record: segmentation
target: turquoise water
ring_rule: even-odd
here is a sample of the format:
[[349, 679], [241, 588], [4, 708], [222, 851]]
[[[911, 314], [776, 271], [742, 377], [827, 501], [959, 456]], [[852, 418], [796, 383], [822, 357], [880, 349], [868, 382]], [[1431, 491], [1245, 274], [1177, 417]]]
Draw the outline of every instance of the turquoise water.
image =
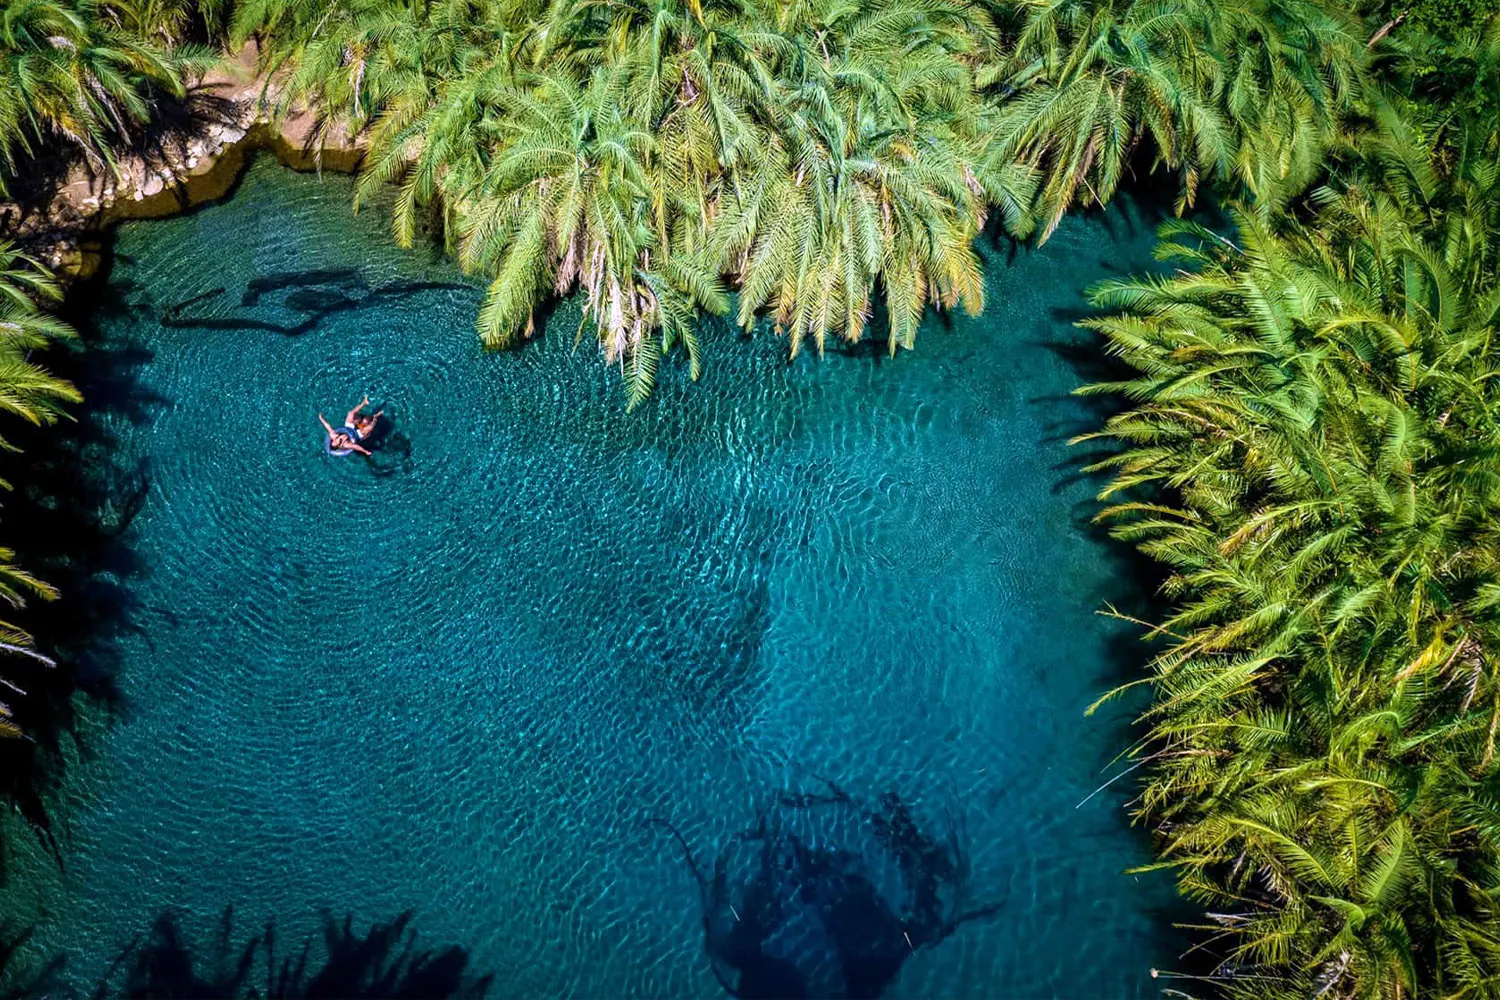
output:
[[[632, 414], [590, 343], [572, 350], [577, 311], [564, 303], [542, 341], [506, 354], [483, 355], [471, 330], [478, 293], [439, 258], [392, 249], [377, 212], [350, 219], [347, 180], [295, 175], [257, 162], [231, 201], [183, 218], [123, 226], [98, 327], [104, 353], [132, 360], [133, 404], [97, 414], [118, 437], [121, 465], [142, 464], [149, 487], [126, 538], [138, 569], [122, 576], [130, 621], [115, 636], [123, 710], [91, 733], [62, 803], [64, 869], [23, 842], [8, 896], [36, 929], [28, 954], [66, 957], [53, 993], [89, 994], [124, 946], [170, 908], [190, 933], [207, 934], [228, 905], [247, 934], [273, 918], [286, 941], [321, 927], [320, 911], [383, 922], [410, 908], [422, 943], [459, 945], [500, 996], [719, 996], [724, 990], [910, 996], [1154, 996], [1147, 969], [1174, 962], [1162, 925], [1173, 894], [1165, 879], [1122, 875], [1147, 849], [1124, 815], [1125, 782], [1079, 806], [1127, 736], [1120, 713], [1084, 721], [1082, 708], [1119, 674], [1120, 636], [1094, 610], [1135, 586], [1086, 521], [1091, 491], [1063, 440], [1087, 422], [1067, 355], [1084, 286], [1109, 274], [1150, 267], [1151, 227], [1130, 211], [1068, 221], [1042, 250], [993, 250], [985, 316], [929, 319], [918, 350], [892, 362], [878, 349], [785, 363], [783, 343], [716, 325], [704, 332], [707, 372], [697, 385], [667, 364], [656, 396]], [[393, 417], [375, 461], [325, 455], [317, 411], [335, 421], [366, 392]]]

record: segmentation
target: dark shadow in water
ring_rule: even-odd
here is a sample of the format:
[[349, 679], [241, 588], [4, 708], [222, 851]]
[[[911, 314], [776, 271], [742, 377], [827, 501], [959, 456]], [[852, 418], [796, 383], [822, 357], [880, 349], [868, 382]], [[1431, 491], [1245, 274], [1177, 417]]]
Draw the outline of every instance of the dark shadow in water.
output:
[[[1128, 241], [1141, 234], [1143, 228], [1155, 229], [1162, 223], [1177, 216], [1176, 207], [1181, 191], [1179, 178], [1167, 170], [1153, 170], [1154, 159], [1144, 142], [1134, 151], [1127, 165], [1126, 176], [1116, 197], [1116, 201], [1128, 200], [1134, 211], [1101, 209], [1096, 206], [1074, 211], [1080, 214], [1098, 218], [1113, 242]], [[1199, 187], [1195, 206], [1187, 210], [1187, 215], [1195, 217], [1203, 213], [1212, 196], [1211, 185], [1204, 184]], [[1118, 271], [1111, 263], [1105, 261], [1105, 270]]]
[[[1102, 440], [1063, 447], [1063, 457], [1053, 467], [1052, 494], [1062, 503], [1062, 495], [1081, 483], [1089, 486], [1089, 497], [1074, 503], [1069, 515], [1077, 532], [1095, 539], [1104, 549], [1109, 568], [1092, 597], [1094, 610], [1114, 609], [1124, 615], [1144, 621], [1158, 621], [1168, 608], [1158, 594], [1166, 575], [1162, 567], [1131, 546], [1109, 538], [1109, 526], [1094, 520], [1104, 505], [1094, 497], [1108, 481], [1108, 473], [1084, 471], [1090, 466], [1118, 452], [1117, 446]], [[1038, 344], [1068, 363], [1082, 385], [1128, 378], [1131, 371], [1120, 361], [1106, 354], [1094, 332], [1079, 329], [1074, 337]], [[1069, 411], [1070, 417], [1052, 422], [1048, 441], [1060, 445], [1078, 435], [1101, 429], [1109, 418], [1125, 409], [1125, 400], [1114, 396], [1034, 397], [1031, 403]], [[1142, 628], [1121, 622], [1110, 634], [1102, 674], [1098, 679], [1098, 694], [1141, 676], [1155, 647], [1141, 640]], [[1120, 729], [1118, 746], [1125, 747], [1133, 734], [1129, 728]]]
[[[1093, 523], [1103, 504], [1092, 498], [1073, 505], [1072, 520], [1081, 532], [1093, 535], [1107, 545], [1113, 569], [1097, 600], [1142, 621], [1159, 621], [1168, 611], [1168, 604], [1158, 594], [1166, 573], [1163, 567], [1138, 552], [1133, 546], [1108, 539], [1108, 526]], [[1080, 385], [1125, 381], [1139, 373], [1106, 350], [1103, 338], [1094, 331], [1075, 327], [1079, 321], [1102, 314], [1090, 306], [1081, 289], [1077, 306], [1052, 309], [1051, 328], [1072, 327], [1071, 336], [1045, 338], [1038, 344], [1068, 364]], [[1057, 399], [1033, 399], [1070, 415], [1049, 425], [1049, 441], [1060, 442], [1103, 428], [1110, 418], [1126, 410], [1130, 401], [1119, 395], [1072, 396], [1070, 406]], [[1119, 238], [1133, 238], [1144, 224], [1157, 227], [1171, 217], [1176, 191], [1173, 179], [1154, 175], [1148, 182], [1132, 184], [1129, 194], [1135, 210], [1118, 214], [1134, 232], [1119, 234]], [[1117, 454], [1120, 446], [1105, 440], [1072, 445], [1054, 469], [1053, 493], [1058, 494], [1086, 482], [1095, 493], [1107, 483], [1108, 473], [1085, 473], [1085, 468]], [[1101, 690], [1139, 678], [1154, 647], [1140, 641], [1141, 628], [1122, 624], [1112, 645]], [[1206, 191], [1189, 217], [1223, 234], [1234, 235], [1228, 218]], [[1110, 501], [1160, 499], [1154, 491], [1139, 489], [1129, 496], [1113, 496]], [[1139, 273], [1169, 274], [1171, 264], [1151, 261]], [[1103, 214], [1107, 229], [1112, 225], [1111, 213]]]
[[[355, 931], [350, 915], [340, 921], [325, 913], [322, 932], [282, 950], [273, 921], [257, 934], [242, 941], [236, 939], [232, 907], [225, 908], [212, 942], [196, 943], [184, 935], [175, 914], [165, 910], [149, 929], [122, 949], [94, 990], [94, 1000], [249, 1000], [253, 998], [383, 1000], [453, 1000], [484, 997], [493, 983], [493, 974], [476, 974], [470, 969], [468, 951], [455, 945], [433, 950], [418, 948], [410, 910], [361, 934]], [[39, 970], [19, 969], [14, 955], [30, 933], [0, 938], [0, 985], [8, 997], [43, 997], [57, 992], [66, 957], [56, 957]]]
[[374, 307], [424, 292], [438, 290], [472, 291], [472, 287], [463, 283], [434, 281], [396, 281], [373, 287], [354, 269], [330, 269], [273, 274], [254, 279], [248, 283], [240, 299], [240, 308], [264, 307], [261, 300], [277, 293], [284, 293], [274, 307], [302, 316], [296, 322], [282, 323], [246, 315], [190, 315], [188, 309], [217, 300], [227, 289], [214, 289], [164, 309], [158, 319], [162, 326], [172, 328], [232, 330], [262, 330], [290, 336], [299, 336], [313, 331], [327, 318], [335, 314]]
[[[1085, 472], [1085, 468], [1118, 453], [1119, 446], [1107, 440], [1067, 446], [1065, 455], [1053, 467], [1052, 493], [1057, 497], [1085, 483], [1091, 495], [1073, 505], [1070, 518], [1079, 534], [1093, 537], [1103, 548], [1107, 566], [1091, 598], [1095, 608], [1141, 622], [1159, 622], [1170, 612], [1170, 603], [1160, 594], [1167, 570], [1130, 544], [1109, 538], [1109, 526], [1094, 521], [1103, 504], [1093, 496], [1108, 482], [1108, 472]], [[1076, 327], [1079, 321], [1102, 314], [1088, 304], [1086, 289], [1079, 289], [1077, 305], [1052, 309], [1048, 334], [1031, 347], [1047, 349], [1071, 368], [1079, 385], [1123, 381], [1138, 373], [1106, 351], [1102, 336], [1091, 330]], [[1116, 621], [1106, 632], [1102, 669], [1094, 691], [1098, 695], [1145, 676], [1151, 658], [1162, 646], [1145, 638], [1147, 628], [1129, 621]], [[1170, 178], [1155, 176], [1132, 185], [1129, 192], [1134, 211], [1101, 214], [1101, 222], [1113, 241], [1133, 240], [1148, 226], [1154, 229], [1174, 216], [1175, 185]], [[1116, 395], [1034, 397], [1030, 402], [1067, 415], [1049, 422], [1047, 440], [1058, 446], [1074, 437], [1101, 429], [1110, 418], [1128, 409], [1129, 400]], [[1123, 698], [1119, 707], [1102, 709], [1099, 717], [1080, 719], [1078, 725], [1105, 726], [1113, 746], [1123, 751], [1143, 735], [1142, 727], [1131, 716], [1146, 703], [1148, 692], [1140, 688]], [[1191, 936], [1180, 929], [1182, 923], [1201, 922], [1201, 910], [1180, 896], [1163, 908], [1152, 908], [1153, 923], [1161, 929], [1163, 952], [1182, 952], [1190, 946]], [[1090, 805], [1099, 808], [1139, 789], [1143, 771], [1120, 780]], [[1199, 206], [1190, 216], [1217, 229], [1226, 221], [1216, 206]], [[1101, 760], [1100, 785], [1125, 771], [1130, 762]], [[1157, 498], [1154, 493], [1138, 489], [1131, 494], [1112, 497], [1108, 502]], [[1136, 274], [1166, 273], [1171, 266], [1151, 260]], [[1106, 262], [1106, 270], [1123, 278], [1130, 273]], [[1148, 833], [1140, 832], [1143, 849], [1151, 849]], [[1198, 971], [1197, 963], [1188, 963], [1186, 971]], [[1068, 329], [1071, 335], [1057, 335], [1059, 329]]]
[[18, 956], [33, 935], [33, 929], [29, 928], [17, 932], [8, 924], [0, 928], [0, 996], [11, 997], [43, 997], [49, 994], [55, 977], [63, 970], [66, 960], [60, 954], [39, 967], [27, 969]]
[[916, 950], [940, 943], [967, 922], [996, 915], [1005, 903], [967, 904], [969, 870], [961, 829], [951, 820], [947, 834], [936, 837], [921, 826], [909, 805], [890, 792], [871, 806], [831, 782], [821, 779], [823, 790], [783, 794], [759, 811], [755, 826], [721, 844], [711, 872], [704, 872], [686, 838], [666, 820], [652, 819], [678, 842], [699, 886], [706, 950], [714, 976], [727, 993], [745, 1000], [815, 997], [874, 998], [882, 994]]
[[[149, 350], [134, 344], [105, 344], [86, 316], [68, 316], [81, 333], [83, 350], [51, 350], [44, 359], [47, 366], [76, 384], [87, 400], [74, 421], [47, 428], [14, 428], [6, 433], [23, 453], [0, 457], [0, 475], [18, 486], [5, 498], [0, 537], [20, 551], [22, 565], [60, 590], [58, 601], [34, 601], [15, 617], [36, 636], [40, 648], [54, 656], [58, 665], [52, 669], [20, 660], [7, 661], [5, 674], [28, 692], [11, 700], [29, 739], [0, 741], [0, 793], [10, 799], [60, 858], [46, 804], [59, 782], [69, 747], [88, 753], [79, 736], [78, 695], [111, 708], [118, 707], [116, 636], [129, 625], [133, 607], [129, 580], [145, 571], [125, 537], [151, 486], [149, 466], [126, 458], [103, 418], [143, 423], [168, 401], [152, 396], [139, 384], [138, 369], [152, 359]], [[91, 301], [104, 311], [126, 309], [102, 277], [83, 289], [74, 301]]]
[[342, 269], [325, 269], [277, 274], [250, 280], [240, 300], [241, 307], [254, 307], [263, 295], [270, 292], [315, 286], [356, 287], [362, 290], [368, 287], [355, 268]]
[[373, 453], [365, 460], [374, 477], [384, 478], [402, 475], [408, 475], [414, 470], [411, 440], [406, 435], [394, 430], [378, 431], [364, 444]]
[[[1032, 396], [1030, 402], [1066, 413], [1066, 417], [1049, 421], [1046, 443], [1064, 443], [1078, 436], [1100, 430], [1110, 418], [1124, 410], [1127, 402], [1122, 397], [1110, 395]], [[1077, 329], [1070, 338], [1045, 341], [1032, 347], [1045, 349], [1067, 363], [1074, 373], [1079, 386], [1126, 379], [1132, 375], [1132, 370], [1122, 362], [1105, 352], [1102, 339], [1091, 330]], [[1064, 460], [1055, 467], [1060, 475], [1051, 488], [1055, 496], [1081, 480], [1102, 486], [1102, 478], [1082, 471], [1085, 467], [1112, 453], [1113, 447], [1106, 443], [1087, 443], [1068, 447]], [[1091, 311], [1085, 315], [1098, 315]]]

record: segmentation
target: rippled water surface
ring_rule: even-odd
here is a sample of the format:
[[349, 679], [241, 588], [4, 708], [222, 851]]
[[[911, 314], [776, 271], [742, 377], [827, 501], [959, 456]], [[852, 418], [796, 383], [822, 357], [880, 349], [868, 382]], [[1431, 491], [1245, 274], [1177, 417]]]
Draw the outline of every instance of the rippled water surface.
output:
[[[228, 905], [247, 937], [273, 918], [288, 943], [317, 928], [324, 909], [363, 925], [411, 910], [423, 945], [459, 945], [500, 996], [716, 996], [722, 978], [742, 988], [919, 996], [1146, 996], [1149, 967], [1173, 962], [1161, 929], [1171, 890], [1163, 880], [1120, 874], [1146, 856], [1113, 788], [1078, 808], [1125, 739], [1119, 715], [1084, 721], [1081, 710], [1117, 675], [1118, 636], [1094, 611], [1131, 591], [1125, 571], [1086, 526], [1090, 490], [1063, 440], [1086, 421], [1067, 354], [1084, 285], [1149, 263], [1151, 228], [1130, 212], [1069, 220], [1042, 250], [992, 249], [985, 316], [929, 320], [915, 354], [837, 353], [788, 365], [778, 339], [705, 327], [706, 375], [695, 385], [667, 362], [658, 394], [632, 414], [588, 339], [574, 352], [577, 309], [561, 305], [541, 342], [507, 354], [483, 355], [471, 330], [478, 293], [439, 258], [394, 250], [375, 211], [350, 218], [347, 180], [301, 176], [258, 162], [231, 201], [183, 218], [124, 226], [99, 326], [103, 344], [136, 378], [134, 406], [107, 410], [124, 465], [143, 461], [150, 487], [130, 528], [129, 623], [116, 637], [124, 708], [71, 773], [59, 871], [44, 850], [23, 843], [10, 882], [11, 902], [38, 923], [29, 954], [65, 957], [59, 992], [89, 993], [123, 947], [168, 908], [202, 941]], [[316, 413], [335, 421], [366, 392], [388, 411], [391, 432], [373, 461], [325, 455]]]

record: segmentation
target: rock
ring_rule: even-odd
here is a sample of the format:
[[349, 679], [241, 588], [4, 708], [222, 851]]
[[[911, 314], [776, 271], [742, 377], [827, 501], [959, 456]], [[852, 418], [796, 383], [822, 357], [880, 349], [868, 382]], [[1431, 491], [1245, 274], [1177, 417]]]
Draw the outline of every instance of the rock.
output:
[[154, 173], [147, 176], [139, 191], [140, 194], [146, 197], [152, 197], [161, 192], [165, 187], [166, 182], [163, 177]]
[[245, 130], [234, 127], [226, 127], [221, 134], [221, 138], [225, 144], [230, 144], [235, 143], [243, 139], [246, 133]]

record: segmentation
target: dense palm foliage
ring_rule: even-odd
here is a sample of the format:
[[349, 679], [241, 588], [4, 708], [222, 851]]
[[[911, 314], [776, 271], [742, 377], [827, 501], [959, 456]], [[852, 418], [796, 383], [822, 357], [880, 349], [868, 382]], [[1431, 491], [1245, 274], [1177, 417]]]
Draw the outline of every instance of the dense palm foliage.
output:
[[1191, 204], [1201, 182], [1216, 178], [1266, 204], [1280, 204], [1315, 180], [1324, 156], [1362, 100], [1365, 42], [1358, 17], [1336, 6], [1300, 0], [1280, 2], [1189, 0], [1167, 4], [1152, 0], [1019, 0], [1020, 25], [1015, 44], [991, 75], [1019, 89], [1005, 111], [1004, 152], [1047, 167], [1041, 202], [1047, 233], [1076, 200], [1098, 204], [1112, 196], [1143, 139], [1154, 162], [1180, 175], [1182, 205]]
[[958, 0], [807, 0], [789, 5], [750, 0], [592, 0], [542, 5], [521, 0], [452, 0], [325, 5], [307, 0], [251, 0], [237, 8], [235, 42], [258, 36], [267, 69], [284, 72], [283, 105], [316, 107], [323, 137], [362, 135], [371, 143], [362, 195], [389, 181], [401, 185], [394, 234], [409, 244], [424, 213], [433, 213], [465, 266], [493, 280], [478, 326], [485, 341], [498, 347], [533, 332], [537, 304], [578, 288], [606, 359], [626, 366], [633, 400], [649, 390], [660, 351], [682, 342], [698, 370], [692, 315], [727, 309], [726, 289], [738, 291], [738, 320], [748, 328], [765, 315], [792, 347], [863, 338], [878, 299], [884, 305], [890, 350], [911, 346], [924, 308], [982, 307], [973, 239], [993, 213], [1012, 236], [1029, 236], [1039, 214], [1044, 238], [1071, 204], [1107, 200], [1140, 154], [1180, 172], [1185, 204], [1206, 178], [1222, 178], [1271, 203], [1304, 190], [1360, 102], [1365, 49], [1359, 19], [1304, 2], [1171, 4], [1028, 0], [998, 9]]
[[1209, 906], [1210, 941], [1232, 993], [1254, 997], [1486, 997], [1500, 995], [1500, 688], [1495, 658], [1500, 638], [1500, 294], [1493, 241], [1500, 223], [1500, 73], [1500, 21], [1453, 53], [1464, 92], [1451, 92], [1429, 74], [1397, 78], [1386, 100], [1426, 111], [1393, 119], [1312, 200], [1320, 209], [1305, 226], [1261, 209], [1239, 212], [1234, 240], [1181, 224], [1161, 249], [1193, 266], [1172, 279], [1120, 281], [1097, 290], [1098, 304], [1117, 313], [1090, 323], [1137, 376], [1092, 390], [1124, 394], [1135, 404], [1098, 435], [1122, 443], [1102, 518], [1170, 570], [1166, 591], [1177, 607], [1156, 632], [1167, 644], [1155, 661], [1149, 735], [1142, 748], [1154, 761], [1139, 809], [1160, 834], [1161, 866], [1177, 870], [1185, 893]]
[[389, 181], [400, 185], [394, 233], [409, 244], [424, 212], [435, 209], [463, 265], [493, 279], [478, 325], [486, 344], [503, 345], [533, 332], [535, 310], [544, 298], [578, 289], [606, 360], [625, 365], [633, 399], [649, 390], [660, 351], [682, 343], [697, 370], [696, 313], [727, 311], [726, 282], [740, 292], [739, 320], [748, 327], [766, 313], [797, 350], [809, 340], [821, 350], [831, 335], [855, 341], [864, 335], [878, 292], [883, 292], [892, 348], [911, 345], [925, 305], [981, 307], [974, 239], [992, 210], [1017, 234], [1028, 232], [1032, 169], [999, 151], [997, 108], [981, 98], [974, 71], [996, 42], [986, 13], [960, 0], [888, 0], [855, 6], [823, 0], [790, 5], [682, 0], [532, 4], [484, 2], [349, 5], [328, 19], [319, 5], [294, 0], [265, 0], [239, 7], [238, 38], [261, 33], [268, 66], [290, 66], [285, 97], [318, 107], [329, 131], [369, 135], [370, 147], [362, 195]]
[[[71, 329], [37, 309], [38, 299], [58, 299], [58, 287], [38, 264], [5, 243], [0, 243], [0, 412], [33, 424], [49, 424], [62, 417], [64, 404], [80, 400], [72, 385], [53, 376], [33, 361], [30, 353], [55, 341], [72, 339]], [[13, 551], [0, 547], [0, 600], [12, 608], [22, 608], [27, 597], [53, 598], [56, 592], [15, 565]], [[46, 662], [46, 658], [33, 650], [31, 637], [21, 628], [0, 619], [0, 655], [23, 656]], [[20, 735], [21, 730], [9, 705], [0, 698], [0, 737]], [[0, 672], [0, 684], [16, 693], [22, 692]], [[12, 449], [2, 437], [0, 448]]]
[[97, 168], [112, 169], [117, 148], [131, 128], [150, 117], [154, 93], [183, 94], [185, 73], [209, 63], [209, 50], [174, 44], [197, 10], [186, 0], [15, 0], [0, 6], [0, 196], [5, 193], [7, 176], [14, 176], [18, 164], [53, 145], [83, 156]]

